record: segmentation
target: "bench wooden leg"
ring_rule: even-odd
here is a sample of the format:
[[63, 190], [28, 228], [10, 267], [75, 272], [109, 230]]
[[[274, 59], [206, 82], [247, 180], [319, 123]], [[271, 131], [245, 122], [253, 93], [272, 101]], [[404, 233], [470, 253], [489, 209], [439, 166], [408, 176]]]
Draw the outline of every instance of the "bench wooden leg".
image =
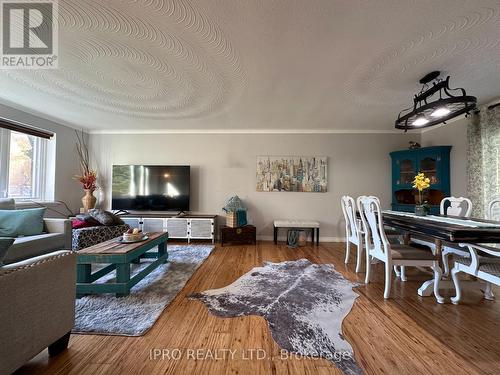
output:
[[278, 227], [274, 227], [274, 243], [277, 244], [278, 234]]
[[319, 245], [319, 228], [316, 228], [316, 244]]
[[315, 240], [315, 229], [313, 228], [311, 228], [312, 245], [313, 244], [314, 246]]

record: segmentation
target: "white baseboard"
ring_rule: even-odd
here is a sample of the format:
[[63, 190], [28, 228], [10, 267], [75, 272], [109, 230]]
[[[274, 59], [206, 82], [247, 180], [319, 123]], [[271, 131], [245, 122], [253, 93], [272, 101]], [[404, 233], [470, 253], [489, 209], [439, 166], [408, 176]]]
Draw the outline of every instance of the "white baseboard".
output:
[[[344, 242], [346, 238], [342, 237], [324, 236], [320, 236], [320, 242]], [[256, 237], [258, 238], [256, 239], [263, 241], [273, 241], [275, 237], [267, 235], [260, 235]], [[278, 241], [285, 241], [288, 239], [284, 236], [278, 236]]]

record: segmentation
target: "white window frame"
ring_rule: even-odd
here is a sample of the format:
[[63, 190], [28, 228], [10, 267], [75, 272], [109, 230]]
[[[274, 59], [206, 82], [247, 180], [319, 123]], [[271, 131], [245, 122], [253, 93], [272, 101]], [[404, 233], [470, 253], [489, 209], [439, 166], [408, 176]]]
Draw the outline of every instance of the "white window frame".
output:
[[[46, 196], [47, 156], [48, 147], [47, 146], [47, 140], [38, 137], [34, 137], [35, 139], [32, 169], [33, 185], [32, 197], [12, 197], [19, 201], [45, 200]], [[0, 129], [0, 198], [10, 198], [8, 189], [9, 181], [9, 177], [8, 173], [9, 169], [11, 131], [6, 129]]]

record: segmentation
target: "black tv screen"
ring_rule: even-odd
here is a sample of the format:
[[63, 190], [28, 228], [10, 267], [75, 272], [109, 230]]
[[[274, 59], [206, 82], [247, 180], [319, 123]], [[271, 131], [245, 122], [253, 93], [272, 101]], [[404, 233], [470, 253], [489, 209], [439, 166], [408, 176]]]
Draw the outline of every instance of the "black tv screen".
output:
[[190, 166], [133, 165], [114, 165], [112, 173], [112, 210], [162, 211], [188, 211], [190, 198]]

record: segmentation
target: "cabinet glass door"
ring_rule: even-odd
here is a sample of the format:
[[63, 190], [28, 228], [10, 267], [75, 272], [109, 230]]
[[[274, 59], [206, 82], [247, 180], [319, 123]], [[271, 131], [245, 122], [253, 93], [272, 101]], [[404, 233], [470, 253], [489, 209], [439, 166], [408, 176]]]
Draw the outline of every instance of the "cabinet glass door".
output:
[[420, 160], [420, 172], [424, 173], [426, 177], [430, 178], [430, 182], [433, 186], [434, 185], [439, 183], [439, 179], [437, 171], [437, 162], [436, 158], [429, 156], [426, 157]]
[[411, 185], [413, 182], [416, 172], [415, 161], [411, 159], [404, 159], [399, 161], [399, 178], [397, 182], [397, 185]]

